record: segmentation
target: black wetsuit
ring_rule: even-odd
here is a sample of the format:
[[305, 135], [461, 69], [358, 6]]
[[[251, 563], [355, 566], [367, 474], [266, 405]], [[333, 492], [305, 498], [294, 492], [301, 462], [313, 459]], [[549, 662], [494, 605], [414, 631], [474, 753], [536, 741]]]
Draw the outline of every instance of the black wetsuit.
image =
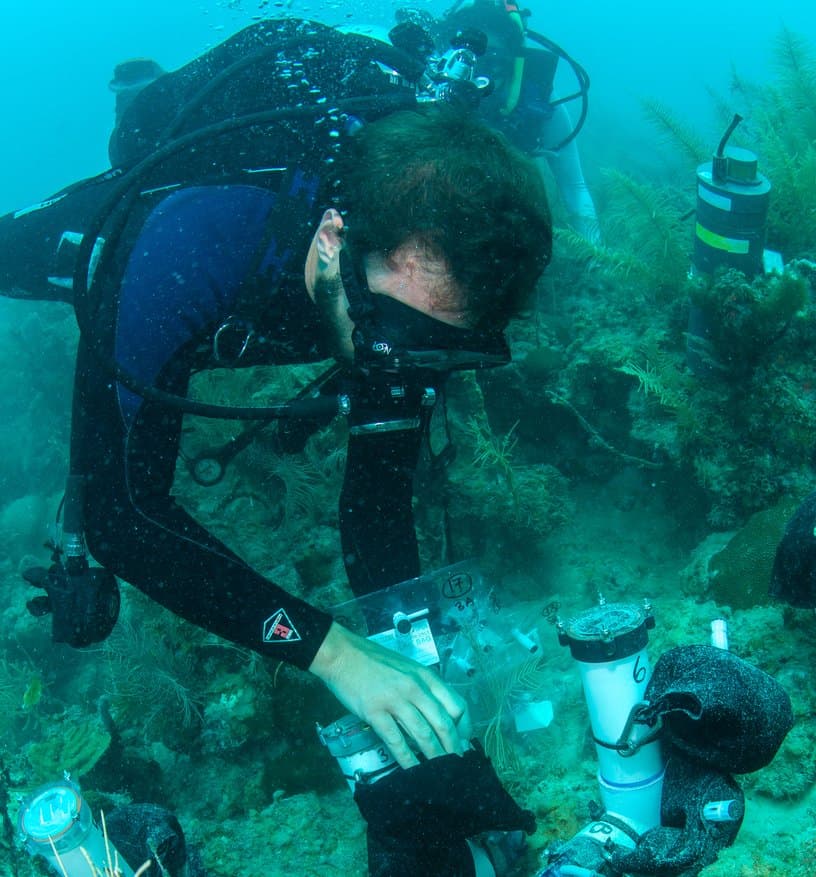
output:
[[[213, 336], [241, 304], [245, 283], [261, 276], [269, 298], [255, 315], [254, 340], [237, 365], [312, 362], [328, 356], [317, 312], [305, 293], [302, 270], [309, 243], [324, 208], [325, 144], [338, 138], [326, 125], [324, 138], [293, 165], [291, 149], [259, 186], [246, 182], [192, 182], [168, 191], [149, 191], [162, 176], [145, 180], [129, 220], [103, 252], [91, 289], [92, 332], [83, 332], [76, 366], [71, 449], [71, 472], [86, 476], [85, 527], [89, 551], [98, 562], [179, 616], [236, 643], [304, 668], [309, 666], [331, 623], [331, 617], [290, 595], [257, 573], [186, 513], [170, 495], [179, 448], [182, 412], [174, 407], [144, 399], [116, 381], [103, 363], [112, 359], [141, 383], [184, 396], [192, 372], [218, 365], [213, 358]], [[359, 595], [418, 574], [419, 568], [411, 508], [412, 478], [422, 436], [417, 431], [351, 438], [341, 504], [343, 555], [353, 588]], [[32, 209], [0, 218], [0, 293], [33, 298], [66, 298], [65, 273], [54, 258], [63, 230], [81, 231], [95, 206], [118, 181], [105, 177]], [[287, 31], [287, 65], [313, 46], [297, 38], [297, 24], [262, 22], [214, 50], [235, 59], [268, 44], [274, 28]], [[344, 87], [354, 95], [352, 52], [343, 51], [336, 71], [319, 70], [311, 79], [345, 76]], [[160, 99], [187, 87], [182, 77], [155, 82], [156, 115], [165, 114]], [[136, 163], [146, 153], [142, 143], [130, 150], [124, 134], [115, 140], [118, 157]], [[380, 72], [363, 59], [358, 78], [369, 92]], [[147, 89], [127, 112], [136, 113], [152, 107]], [[281, 72], [280, 56], [272, 54], [270, 77]], [[275, 151], [265, 147], [266, 166], [275, 165]], [[126, 117], [134, 131], [144, 134], [136, 116]], [[196, 70], [213, 63], [205, 57], [189, 65]], [[321, 39], [330, 40], [322, 27], [310, 25]], [[295, 71], [303, 81], [305, 68], [295, 65]], [[241, 149], [253, 142], [242, 134]]]

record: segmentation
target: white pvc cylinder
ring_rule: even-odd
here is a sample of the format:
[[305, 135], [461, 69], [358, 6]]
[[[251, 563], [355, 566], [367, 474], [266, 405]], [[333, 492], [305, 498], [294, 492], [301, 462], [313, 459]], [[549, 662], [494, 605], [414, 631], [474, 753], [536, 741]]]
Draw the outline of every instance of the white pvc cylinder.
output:
[[[606, 809], [626, 819], [639, 833], [660, 824], [660, 804], [664, 768], [659, 745], [656, 741], [644, 745], [631, 755], [625, 755], [613, 748], [596, 743], [599, 770], [598, 774], [602, 800]], [[604, 663], [577, 662], [587, 703], [594, 739], [615, 746], [623, 735], [632, 709], [645, 700], [645, 690], [652, 670], [644, 648], [634, 655]], [[631, 737], [636, 741], [647, 732], [642, 725], [633, 725]]]
[[660, 824], [660, 817], [664, 772], [662, 768], [660, 772], [650, 778], [639, 780], [627, 785], [614, 785], [607, 782], [599, 771], [598, 780], [601, 797], [606, 812], [623, 818], [638, 835]]
[[711, 620], [711, 645], [715, 647], [726, 651], [729, 649], [728, 630], [727, 621], [722, 618]]
[[77, 786], [69, 782], [62, 783], [56, 782], [43, 787], [24, 803], [18, 820], [29, 853], [44, 857], [57, 874], [72, 877], [87, 877], [90, 871], [88, 861], [102, 874], [108, 864], [118, 864], [121, 877], [133, 877], [133, 871], [117, 853], [112, 842], [107, 840], [94, 822]]

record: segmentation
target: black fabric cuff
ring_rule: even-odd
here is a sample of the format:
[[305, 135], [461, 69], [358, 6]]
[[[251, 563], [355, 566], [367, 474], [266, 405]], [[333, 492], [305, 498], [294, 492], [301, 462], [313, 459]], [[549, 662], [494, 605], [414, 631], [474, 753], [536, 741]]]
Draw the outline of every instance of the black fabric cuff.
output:
[[262, 655], [283, 661], [304, 670], [308, 670], [323, 642], [333, 622], [332, 616], [319, 610], [296, 598], [290, 596], [284, 605], [272, 609], [263, 620], [259, 644], [252, 648]]

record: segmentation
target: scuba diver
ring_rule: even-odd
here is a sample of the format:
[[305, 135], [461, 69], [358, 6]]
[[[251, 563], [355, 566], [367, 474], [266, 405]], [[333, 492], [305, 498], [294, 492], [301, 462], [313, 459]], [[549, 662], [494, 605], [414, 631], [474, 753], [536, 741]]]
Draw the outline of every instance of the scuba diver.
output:
[[[528, 27], [529, 11], [520, 9], [512, 0], [459, 0], [436, 21], [427, 12], [409, 9], [397, 10], [397, 21], [422, 23], [432, 34], [437, 52], [444, 54], [457, 34], [479, 32], [487, 35], [487, 45], [477, 68], [490, 79], [491, 91], [480, 102], [480, 111], [489, 123], [500, 130], [523, 152], [547, 163], [569, 216], [570, 223], [577, 232], [593, 243], [600, 242], [600, 233], [595, 205], [583, 174], [576, 138], [586, 118], [589, 78], [585, 70], [558, 45]], [[554, 77], [560, 60], [569, 66], [577, 81], [577, 92], [564, 97], [554, 94]], [[567, 110], [567, 103], [577, 99], [581, 102], [580, 118], [574, 124]]]
[[[380, 877], [491, 877], [511, 867], [519, 834], [533, 831], [536, 820], [509, 797], [478, 745], [465, 749], [469, 719], [463, 699], [434, 672], [357, 635], [262, 577], [199, 525], [170, 497], [183, 413], [253, 420], [349, 412], [349, 453], [341, 506], [342, 539], [350, 582], [358, 597], [416, 575], [419, 567], [410, 507], [411, 477], [430, 409], [449, 369], [497, 366], [509, 358], [502, 329], [525, 301], [550, 256], [551, 228], [539, 173], [495, 135], [446, 102], [478, 103], [488, 87], [475, 73], [475, 53], [465, 45], [451, 46], [446, 75], [424, 69], [413, 53], [307, 22], [291, 20], [256, 24], [177, 72], [166, 74], [149, 63], [116, 70], [123, 99], [111, 143], [114, 169], [0, 220], [0, 290], [7, 295], [73, 301], [82, 332], [76, 374], [70, 473], [63, 511], [63, 538], [50, 569], [27, 570], [28, 581], [46, 592], [28, 603], [34, 614], [51, 613], [53, 639], [80, 647], [103, 639], [117, 620], [116, 573], [176, 614], [237, 643], [315, 673], [357, 718], [323, 728], [326, 743], [344, 767], [350, 753], [376, 763], [347, 777], [367, 826], [370, 874]], [[649, 680], [644, 656], [648, 615], [605, 605], [561, 632], [579, 664], [605, 669], [603, 685], [586, 685], [604, 810], [572, 839], [553, 849], [542, 877], [695, 874], [733, 840], [742, 820], [742, 794], [729, 774], [755, 770], [770, 759], [793, 720], [783, 692], [723, 652], [697, 648], [664, 656]], [[332, 354], [346, 364], [335, 395], [258, 408], [224, 409], [190, 401], [185, 394], [192, 370], [323, 360]], [[199, 872], [173, 815], [147, 804], [116, 809], [107, 825], [112, 841], [133, 867], [152, 856], [171, 877]], [[60, 874], [84, 875], [86, 861], [48, 821], [82, 814], [79, 788], [66, 781], [36, 791], [20, 811], [29, 849], [56, 862], [53, 836], [59, 833]], [[746, 704], [714, 684], [735, 679]], [[616, 721], [648, 731], [629, 742]], [[662, 723], [660, 756], [652, 733]], [[105, 566], [90, 568], [86, 550]]]
[[[478, 789], [479, 805], [467, 819], [445, 821], [445, 847], [411, 853], [427, 874], [475, 874], [467, 837], [488, 829], [531, 829], [530, 817], [505, 793], [483, 753], [469, 745], [468, 706], [436, 673], [345, 629], [325, 612], [289, 594], [257, 572], [179, 506], [171, 494], [184, 414], [264, 421], [283, 416], [318, 418], [341, 412], [349, 417], [348, 451], [340, 514], [344, 557], [353, 591], [359, 595], [419, 574], [419, 561], [411, 508], [412, 478], [430, 412], [450, 369], [498, 366], [510, 360], [503, 329], [527, 300], [550, 257], [552, 232], [544, 187], [535, 165], [448, 96], [448, 88], [419, 100], [416, 86], [424, 67], [401, 50], [307, 21], [289, 19], [256, 23], [175, 72], [164, 74], [152, 67], [119, 71], [132, 87], [111, 139], [114, 168], [0, 219], [0, 291], [12, 297], [73, 302], [80, 330], [74, 389], [69, 475], [62, 515], [62, 543], [53, 547], [52, 567], [28, 569], [26, 579], [45, 593], [28, 601], [32, 614], [51, 614], [53, 639], [79, 647], [103, 640], [117, 620], [117, 575], [175, 614], [236, 644], [311, 672], [378, 735], [410, 784], [446, 800], [467, 788]], [[262, 408], [223, 408], [187, 399], [190, 374], [207, 369], [314, 362], [349, 354], [337, 392]], [[397, 874], [390, 859], [402, 853], [379, 845], [377, 873]], [[467, 96], [475, 85], [464, 79], [454, 91]]]

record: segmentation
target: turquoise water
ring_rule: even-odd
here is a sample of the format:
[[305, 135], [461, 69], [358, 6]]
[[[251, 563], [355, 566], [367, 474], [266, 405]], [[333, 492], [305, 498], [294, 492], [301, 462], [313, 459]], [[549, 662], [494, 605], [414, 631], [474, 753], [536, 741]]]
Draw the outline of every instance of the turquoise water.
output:
[[[368, 1], [352, 4], [313, 2], [264, 3], [247, 0], [176, 0], [172, 3], [136, 0], [107, 3], [84, 0], [69, 3], [47, 0], [33, 4], [5, 3], [0, 34], [0, 94], [4, 116], [0, 164], [6, 170], [0, 190], [0, 210], [6, 211], [40, 198], [73, 180], [105, 169], [105, 148], [113, 104], [106, 86], [115, 64], [128, 57], [153, 56], [168, 69], [180, 65], [260, 15], [291, 14], [337, 24], [368, 22], [389, 26], [393, 9], [406, 4], [437, 13], [452, 5], [442, 0], [420, 0], [413, 4]], [[643, 161], [643, 152], [655, 148], [653, 133], [644, 126], [639, 100], [647, 96], [670, 104], [691, 118], [711, 121], [707, 89], [726, 90], [733, 63], [742, 75], [764, 78], [769, 68], [769, 42], [783, 24], [806, 35], [814, 30], [813, 12], [798, 0], [785, 0], [773, 4], [726, 2], [714, 10], [700, 0], [665, 8], [639, 0], [624, 5], [535, 0], [524, 7], [532, 9], [534, 26], [561, 44], [587, 67], [592, 79], [593, 107], [584, 138], [589, 167], [608, 164], [608, 150], [615, 150], [615, 161]], [[615, 130], [614, 144], [606, 135]]]
[[[669, 646], [707, 642], [711, 619], [728, 619], [733, 651], [780, 679], [793, 700], [797, 723], [772, 766], [744, 780], [749, 810], [739, 839], [705, 875], [811, 875], [816, 861], [813, 667], [816, 631], [813, 613], [769, 604], [764, 594], [776, 540], [797, 501], [814, 487], [814, 389], [811, 372], [816, 343], [813, 279], [804, 260], [816, 260], [814, 121], [803, 96], [816, 77], [812, 13], [793, 3], [717, 10], [729, 22], [727, 41], [708, 7], [687, 4], [672, 16], [650, 4], [590, 8], [559, 2], [533, 5], [533, 24], [560, 42], [587, 67], [593, 80], [590, 116], [580, 141], [586, 175], [596, 200], [604, 244], [593, 248], [571, 234], [551, 180], [558, 230], [555, 259], [542, 282], [535, 312], [510, 329], [515, 364], [480, 381], [459, 375], [450, 388], [450, 424], [459, 454], [443, 480], [421, 471], [417, 520], [426, 570], [445, 564], [447, 531], [457, 557], [478, 556], [487, 587], [521, 630], [536, 631], [541, 653], [521, 678], [527, 693], [552, 704], [552, 724], [520, 734], [511, 723], [493, 723], [491, 754], [509, 788], [538, 814], [526, 874], [551, 842], [569, 837], [586, 821], [597, 770], [577, 670], [557, 641], [553, 622], [605, 599], [652, 603], [657, 622], [650, 647], [653, 660]], [[154, 801], [174, 810], [213, 876], [364, 874], [364, 828], [338, 770], [318, 741], [313, 726], [336, 719], [337, 703], [312, 679], [262, 660], [181, 622], [125, 586], [122, 618], [107, 643], [82, 653], [50, 645], [46, 623], [28, 616], [20, 570], [48, 559], [43, 547], [61, 495], [67, 449], [75, 323], [67, 307], [0, 300], [0, 799], [13, 821], [19, 796], [70, 767], [96, 812], [134, 801]], [[271, 9], [271, 3], [97, 3], [8, 7], [0, 31], [0, 99], [6, 120], [0, 147], [0, 211], [19, 206], [104, 167], [113, 103], [106, 86], [115, 62], [146, 54], [172, 69]], [[338, 543], [336, 505], [342, 470], [343, 424], [337, 423], [311, 440], [302, 456], [277, 460], [258, 443], [239, 457], [219, 486], [203, 490], [180, 469], [175, 492], [200, 520], [272, 579], [323, 607], [348, 600]], [[798, 269], [804, 297], [792, 312], [764, 307], [782, 299], [773, 278], [747, 285], [731, 277], [715, 287], [711, 309], [722, 370], [708, 381], [690, 373], [685, 362], [687, 310], [697, 292], [688, 285], [696, 164], [681, 145], [684, 126], [712, 150], [724, 128], [721, 97], [731, 110], [751, 110], [738, 136], [774, 184], [768, 242]], [[292, 377], [260, 368], [197, 384], [201, 396], [278, 397], [291, 393]], [[332, 23], [389, 22], [386, 5], [290, 4], [275, 9]], [[0, 876], [36, 873], [7, 822], [0, 824]], [[231, 436], [230, 425], [190, 423], [192, 443], [215, 444]], [[796, 35], [802, 77], [792, 76], [791, 55], [780, 48], [782, 22]], [[644, 116], [644, 98], [667, 107], [662, 126]], [[750, 86], [729, 95], [731, 64]], [[503, 708], [502, 691], [492, 703], [493, 719]]]

